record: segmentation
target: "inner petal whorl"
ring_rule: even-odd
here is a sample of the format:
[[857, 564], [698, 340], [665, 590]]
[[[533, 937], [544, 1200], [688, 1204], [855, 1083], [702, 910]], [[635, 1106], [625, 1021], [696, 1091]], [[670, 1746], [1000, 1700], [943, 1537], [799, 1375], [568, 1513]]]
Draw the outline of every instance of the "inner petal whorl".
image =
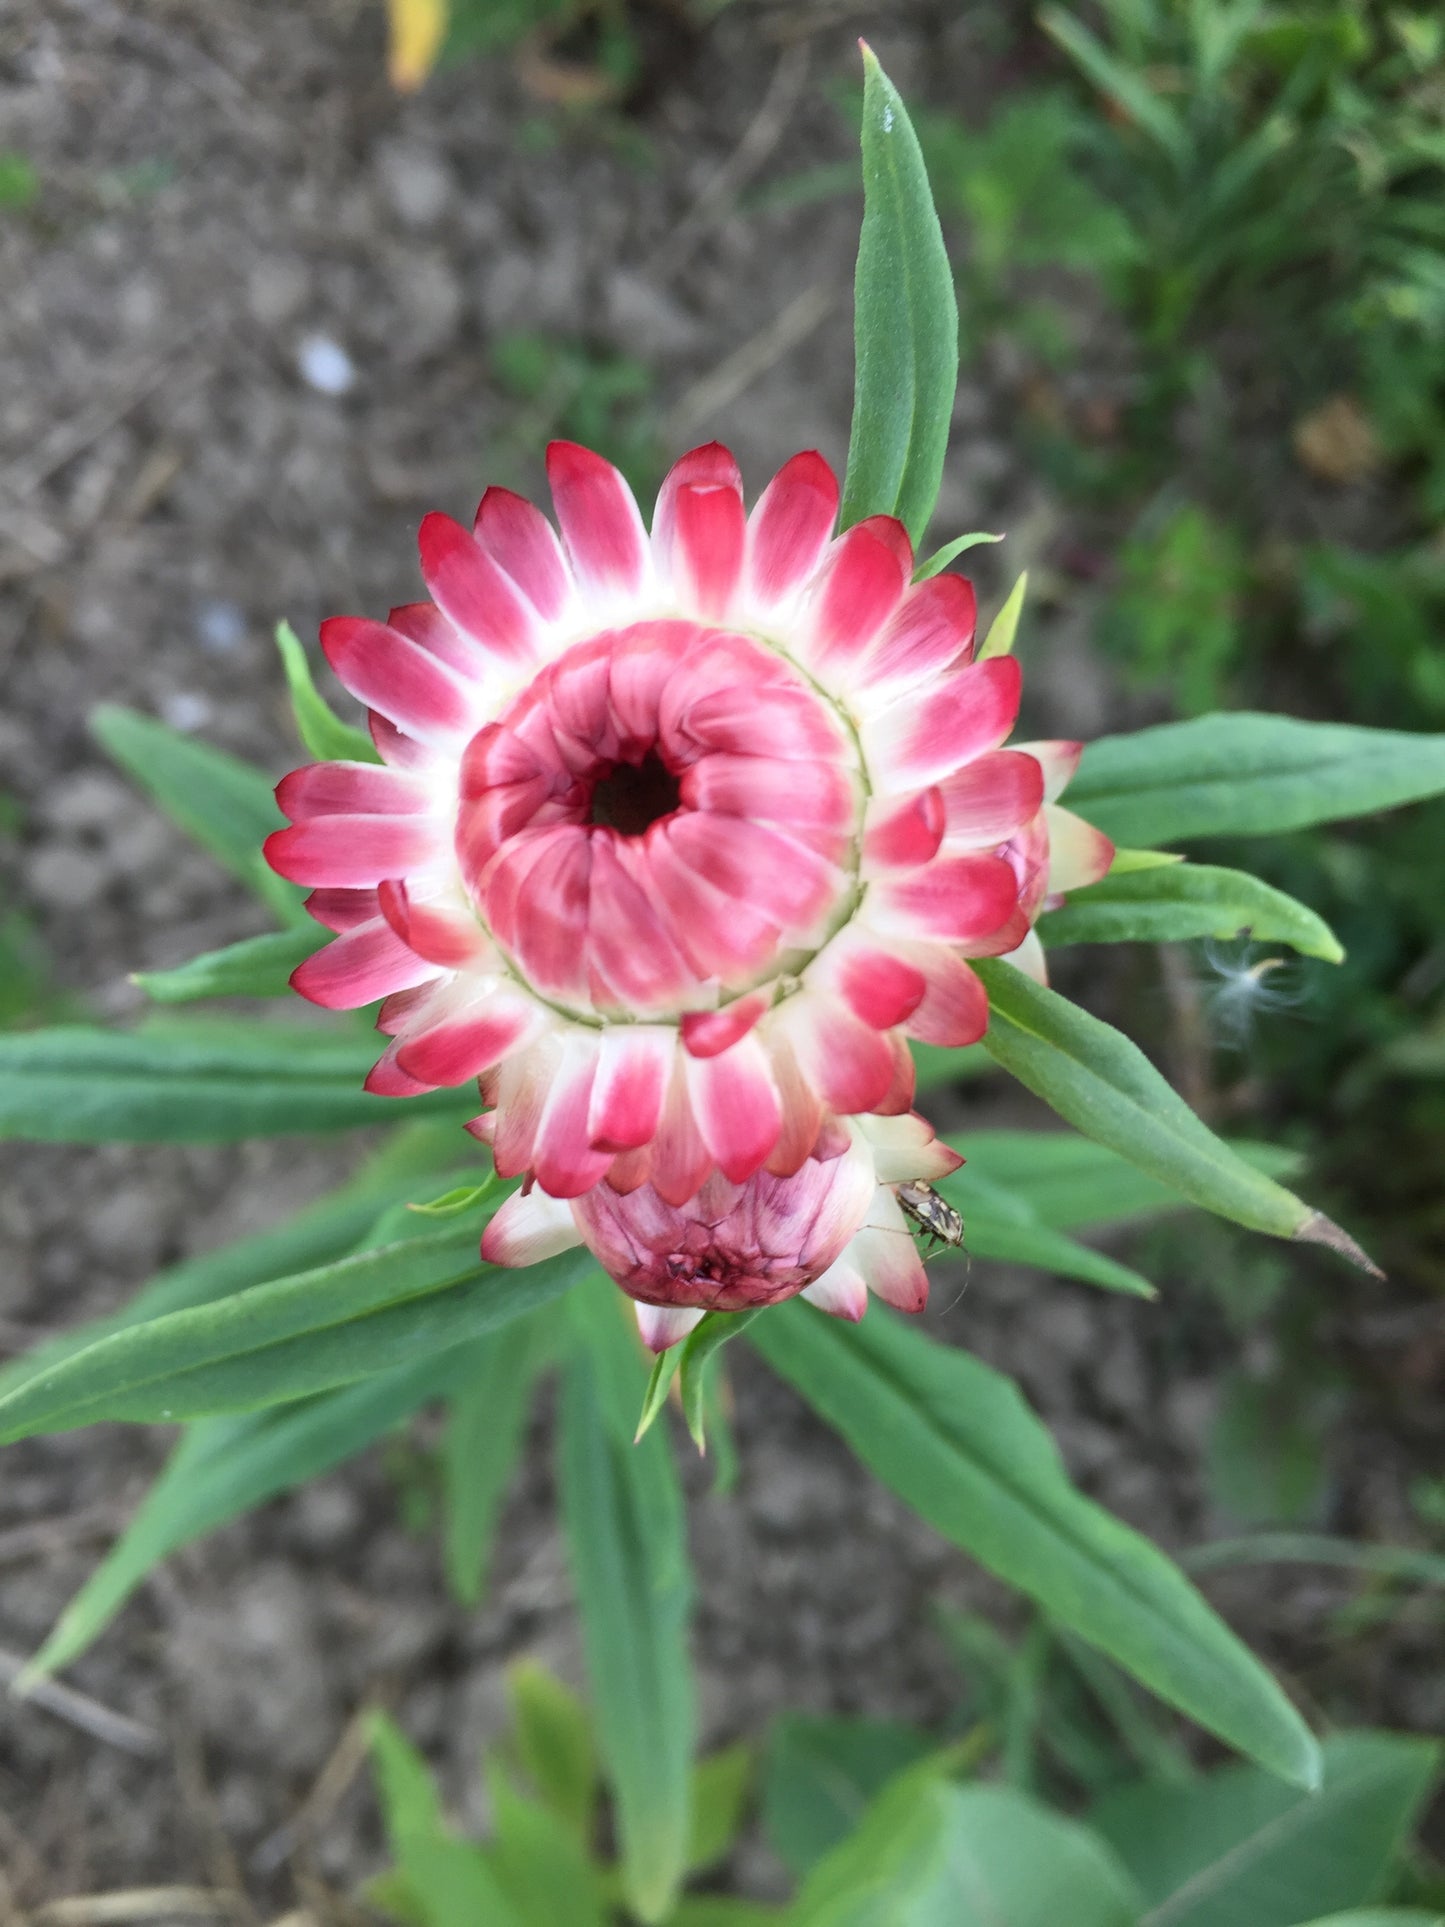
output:
[[455, 847], [472, 904], [525, 983], [579, 1014], [667, 1016], [708, 1003], [724, 990], [762, 981], [818, 942], [856, 874], [861, 784], [856, 747], [831, 704], [783, 658], [752, 637], [680, 620], [659, 618], [589, 638], [547, 665], [499, 718], [472, 738], [463, 760]]

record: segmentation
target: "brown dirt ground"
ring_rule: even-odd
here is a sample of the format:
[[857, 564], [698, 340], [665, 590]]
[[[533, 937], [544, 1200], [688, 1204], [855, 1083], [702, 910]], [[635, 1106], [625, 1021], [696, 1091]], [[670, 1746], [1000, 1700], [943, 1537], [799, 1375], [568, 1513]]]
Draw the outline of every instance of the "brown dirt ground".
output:
[[[35, 208], [0, 218], [4, 356], [0, 366], [0, 782], [23, 808], [12, 879], [54, 958], [55, 982], [107, 1018], [135, 1008], [126, 971], [171, 962], [263, 927], [261, 913], [118, 780], [86, 737], [85, 715], [98, 698], [153, 711], [280, 772], [294, 755], [268, 630], [283, 612], [304, 636], [333, 610], [378, 611], [411, 592], [413, 528], [429, 507], [467, 513], [485, 480], [538, 481], [490, 356], [499, 334], [533, 330], [639, 356], [652, 368], [669, 442], [728, 438], [755, 488], [792, 449], [813, 444], [841, 463], [851, 385], [848, 301], [856, 201], [749, 214], [738, 191], [850, 156], [847, 129], [823, 89], [851, 79], [852, 35], [864, 26], [904, 87], [956, 100], [986, 86], [988, 36], [939, 7], [734, 6], [695, 44], [662, 38], [633, 115], [559, 131], [507, 59], [443, 75], [412, 101], [385, 88], [377, 7], [354, 0], [246, 0], [208, 10], [178, 0], [20, 0], [0, 17], [0, 146], [30, 155], [44, 180]], [[576, 1679], [579, 1661], [541, 1418], [502, 1532], [489, 1602], [470, 1615], [447, 1600], [432, 1538], [401, 1523], [395, 1457], [377, 1452], [174, 1558], [70, 1676], [75, 1688], [159, 1736], [153, 1752], [129, 1753], [32, 1704], [0, 1703], [0, 1920], [55, 1895], [153, 1883], [242, 1891], [257, 1920], [296, 1906], [333, 1920], [378, 1853], [374, 1811], [359, 1781], [313, 1835], [283, 1835], [360, 1705], [381, 1695], [439, 1765], [458, 1813], [478, 1823], [477, 1749], [500, 1728], [502, 1663], [536, 1652]], [[958, 1689], [929, 1615], [938, 1602], [999, 1604], [998, 1592], [876, 1486], [784, 1388], [752, 1366], [738, 1370], [742, 1481], [725, 1500], [696, 1485], [697, 1653], [708, 1740], [749, 1732], [782, 1707], [943, 1717]], [[1021, 1378], [1087, 1489], [1171, 1546], [1223, 1532], [1200, 1473], [1219, 1370], [1241, 1347], [1198, 1297], [1155, 1309], [980, 1263], [939, 1326]], [[8, 1150], [0, 1199], [6, 1349], [120, 1303], [157, 1265], [267, 1222], [325, 1188], [357, 1155], [346, 1145]], [[0, 1486], [0, 1653], [32, 1651], [163, 1458], [165, 1437], [117, 1427], [12, 1447]], [[1011, 528], [1009, 567], [1040, 563], [1047, 592], [1032, 646], [1031, 727], [1095, 734], [1120, 708], [1085, 641], [1088, 609], [1047, 591], [1064, 512], [1021, 468], [1006, 355], [966, 379], [939, 526]], [[1402, 1611], [1386, 1635], [1340, 1641], [1329, 1627], [1352, 1582], [1290, 1570], [1212, 1585], [1238, 1626], [1326, 1713], [1435, 1728], [1445, 1711], [1429, 1621]], [[1340, 1436], [1331, 1518], [1361, 1533], [1403, 1530], [1409, 1456], [1364, 1420]], [[299, 358], [316, 335], [344, 349], [355, 379], [341, 397], [307, 386]], [[1338, 1317], [1388, 1315], [1373, 1286], [1322, 1271]], [[749, 1845], [735, 1867], [744, 1889], [766, 1894], [776, 1871]], [[1003, 568], [985, 553], [982, 584], [996, 595]]]

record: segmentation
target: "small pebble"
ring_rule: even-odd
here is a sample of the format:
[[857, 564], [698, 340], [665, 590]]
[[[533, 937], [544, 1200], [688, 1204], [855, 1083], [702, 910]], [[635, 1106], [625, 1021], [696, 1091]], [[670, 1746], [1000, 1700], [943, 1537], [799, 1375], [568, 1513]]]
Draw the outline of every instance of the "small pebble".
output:
[[200, 646], [208, 653], [221, 656], [234, 653], [245, 639], [247, 625], [244, 613], [233, 601], [214, 599], [202, 603], [197, 612], [196, 626]]
[[169, 692], [161, 699], [160, 710], [164, 721], [172, 728], [183, 733], [191, 733], [202, 728], [211, 721], [214, 714], [213, 704], [207, 696], [199, 692], [177, 690]]
[[356, 383], [356, 368], [351, 358], [340, 344], [328, 336], [314, 334], [305, 337], [299, 345], [297, 353], [297, 366], [303, 380], [317, 392], [334, 397], [346, 395]]

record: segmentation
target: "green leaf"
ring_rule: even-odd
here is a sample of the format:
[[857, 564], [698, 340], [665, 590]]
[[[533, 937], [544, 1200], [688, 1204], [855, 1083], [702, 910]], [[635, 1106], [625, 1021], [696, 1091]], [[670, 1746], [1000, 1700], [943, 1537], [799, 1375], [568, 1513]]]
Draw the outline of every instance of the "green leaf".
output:
[[1024, 1199], [989, 1181], [967, 1165], [964, 1170], [938, 1182], [936, 1189], [964, 1216], [968, 1252], [978, 1256], [1036, 1267], [1112, 1290], [1146, 1298], [1156, 1297], [1154, 1285], [1133, 1269], [1043, 1223]]
[[1261, 713], [1213, 714], [1090, 743], [1069, 789], [1069, 804], [1116, 841], [1145, 848], [1200, 837], [1270, 834], [1363, 815], [1445, 792], [1445, 736], [1309, 722]]
[[1344, 1733], [1325, 1740], [1323, 1787], [1308, 1798], [1251, 1768], [1227, 1768], [1179, 1787], [1147, 1782], [1106, 1796], [1089, 1815], [1092, 1823], [1113, 1846], [1139, 1883], [1150, 1906], [1150, 1927], [1240, 1927], [1241, 1922], [1304, 1921], [1320, 1911], [1364, 1904], [1378, 1897], [1391, 1865], [1406, 1840], [1440, 1769], [1440, 1748], [1433, 1741], [1384, 1733]]
[[1005, 539], [1003, 535], [984, 532], [973, 532], [961, 536], [944, 545], [915, 568], [913, 578], [914, 583], [929, 579], [942, 571], [961, 554], [980, 544], [995, 544]]
[[919, 144], [900, 96], [865, 46], [862, 151], [865, 204], [855, 279], [855, 376], [853, 417], [841, 513], [844, 528], [877, 513], [898, 516], [916, 547], [921, 540], [937, 498], [951, 422], [958, 367], [958, 315], [952, 275]]
[[991, 1021], [983, 1043], [991, 1056], [1076, 1128], [1123, 1156], [1192, 1203], [1270, 1235], [1328, 1245], [1367, 1271], [1376, 1269], [1354, 1241], [1328, 1219], [1249, 1164], [1210, 1131], [1128, 1038], [1005, 962], [978, 959], [975, 966], [988, 991]]
[[516, 1758], [542, 1799], [569, 1827], [584, 1847], [591, 1841], [600, 1782], [591, 1722], [580, 1700], [537, 1661], [523, 1659], [508, 1668], [507, 1691], [512, 1720], [512, 1743]]
[[762, 1785], [762, 1824], [769, 1846], [799, 1879], [857, 1827], [872, 1800], [893, 1778], [932, 1753], [931, 1742], [919, 1731], [897, 1722], [852, 1718], [809, 1716], [785, 1713], [776, 1720], [769, 1738]]
[[1002, 1927], [1039, 1927], [1046, 1922], [1067, 1922], [1069, 1927], [1138, 1927], [1138, 1894], [1105, 1845], [1084, 1828], [1010, 1788], [977, 1784], [962, 1787], [945, 1782], [927, 1761], [894, 1783], [874, 1804], [860, 1829], [812, 1871], [795, 1906], [790, 1927], [961, 1927], [965, 1923]]
[[684, 1419], [700, 1454], [706, 1450], [704, 1425], [708, 1375], [713, 1359], [722, 1346], [738, 1335], [759, 1313], [755, 1310], [738, 1313], [707, 1313], [680, 1346], [680, 1396]]
[[201, 955], [169, 970], [134, 973], [132, 979], [155, 1003], [173, 1004], [220, 996], [277, 997], [288, 994], [290, 974], [330, 938], [323, 930], [297, 928], [250, 938]]
[[[988, 1130], [948, 1134], [946, 1141], [969, 1160], [964, 1175], [977, 1177], [1016, 1196], [1044, 1225], [1063, 1230], [1136, 1221], [1180, 1208], [1177, 1194], [1140, 1171], [1134, 1164], [1103, 1145], [1070, 1130]], [[1290, 1175], [1300, 1165], [1298, 1155], [1280, 1147], [1231, 1139], [1230, 1148], [1247, 1163], [1271, 1176]]]
[[317, 691], [306, 652], [288, 621], [279, 622], [274, 635], [287, 679], [298, 734], [306, 750], [317, 760], [381, 762], [380, 756], [371, 738], [363, 731], [341, 721]]
[[485, 1344], [472, 1352], [472, 1369], [449, 1397], [447, 1427], [440, 1455], [444, 1509], [444, 1559], [448, 1581], [459, 1602], [474, 1606], [482, 1599], [496, 1521], [523, 1443], [525, 1425], [539, 1371], [545, 1360], [543, 1321], [551, 1315], [544, 1311], [536, 1317], [523, 1317], [497, 1331]]
[[644, 1396], [643, 1404], [633, 1442], [640, 1441], [653, 1425], [664, 1406], [682, 1356], [682, 1346], [674, 1344], [657, 1355], [651, 1368]]
[[1223, 868], [1183, 863], [1111, 874], [1092, 886], [1070, 893], [1062, 907], [1041, 918], [1038, 933], [1048, 945], [1128, 941], [1176, 941], [1207, 937], [1231, 938], [1244, 933], [1261, 942], [1285, 941], [1302, 954], [1338, 964], [1345, 954], [1337, 938], [1317, 914], [1293, 898], [1247, 874]]
[[1445, 1915], [1435, 1910], [1422, 1910], [1414, 1908], [1373, 1907], [1333, 1914], [1305, 1924], [1305, 1927], [1445, 1927]]
[[664, 1432], [655, 1429], [634, 1445], [632, 1434], [645, 1376], [639, 1348], [623, 1320], [630, 1309], [612, 1284], [600, 1280], [575, 1296], [575, 1348], [564, 1378], [560, 1433], [560, 1472], [563, 1516], [581, 1616], [597, 1733], [608, 1770], [620, 1837], [623, 1883], [629, 1907], [645, 1922], [662, 1921], [675, 1900], [686, 1863], [690, 1836], [689, 1775], [694, 1719], [686, 1635], [692, 1593], [681, 1494]]
[[977, 654], [977, 661], [1011, 653], [1015, 642], [1028, 587], [1028, 575], [1026, 571], [1021, 573], [1005, 602], [995, 617]]
[[1118, 59], [1073, 15], [1060, 7], [1046, 7], [1039, 16], [1042, 25], [1098, 90], [1108, 96], [1131, 124], [1146, 134], [1172, 160], [1183, 167], [1191, 157], [1191, 136], [1180, 116], [1152, 89], [1146, 76]]
[[436, 1792], [424, 1761], [393, 1722], [377, 1711], [370, 1716], [369, 1732], [381, 1806], [390, 1848], [398, 1864], [400, 1890], [429, 1927], [523, 1927], [478, 1847], [451, 1834], [445, 1826]]
[[715, 1895], [684, 1896], [667, 1920], [667, 1927], [792, 1927], [791, 1910]]
[[121, 707], [103, 704], [92, 713], [91, 729], [111, 758], [187, 833], [289, 923], [304, 924], [303, 891], [274, 874], [261, 855], [261, 842], [284, 822], [273, 795], [273, 779], [254, 766], [202, 742], [180, 734], [157, 721]]
[[921, 1092], [941, 1087], [957, 1080], [974, 1077], [988, 1072], [993, 1068], [980, 1044], [957, 1049], [924, 1044], [915, 1040], [909, 1044], [916, 1066], [916, 1089]]
[[428, 1233], [236, 1293], [217, 1303], [180, 1311], [116, 1332], [15, 1384], [0, 1401], [0, 1443], [42, 1431], [58, 1431], [104, 1420], [168, 1423], [273, 1405], [346, 1384], [474, 1338], [560, 1296], [586, 1266], [587, 1254], [573, 1251], [521, 1272], [482, 1266], [475, 1228]]
[[1149, 849], [1133, 849], [1116, 845], [1109, 872], [1109, 876], [1119, 876], [1185, 862], [1183, 853]]
[[[377, 1054], [375, 1039], [353, 1032], [225, 1018], [158, 1018], [125, 1032], [75, 1024], [0, 1036], [0, 1136], [47, 1142], [230, 1142], [250, 1137], [348, 1129], [399, 1119], [396, 1102], [364, 1091], [361, 1085]], [[460, 1121], [476, 1096], [450, 1089], [408, 1099], [404, 1116], [451, 1115]]]
[[438, 1358], [429, 1355], [355, 1385], [261, 1413], [204, 1421], [190, 1428], [118, 1541], [66, 1608], [26, 1672], [31, 1675], [54, 1672], [68, 1665], [98, 1637], [148, 1573], [175, 1549], [347, 1460], [475, 1368], [476, 1346], [463, 1346]]
[[938, 1344], [875, 1308], [857, 1328], [790, 1304], [756, 1321], [748, 1339], [841, 1433], [861, 1459], [939, 1531], [1213, 1733], [1287, 1778], [1308, 1786], [1317, 1772], [1317, 1750], [1302, 1720], [1272, 1679], [1162, 1552], [1072, 1488], [1048, 1433], [1010, 1383], [967, 1354]]
[[313, 1267], [353, 1250], [381, 1214], [419, 1189], [453, 1151], [453, 1130], [423, 1123], [403, 1129], [348, 1182], [280, 1225], [184, 1261], [161, 1272], [117, 1313], [56, 1337], [0, 1370], [0, 1395], [108, 1335], [186, 1307], [213, 1302], [246, 1288]]
[[1191, 1549], [1183, 1561], [1193, 1572], [1205, 1572], [1228, 1566], [1282, 1563], [1310, 1564], [1354, 1570], [1365, 1574], [1430, 1586], [1445, 1586], [1445, 1555], [1417, 1547], [1354, 1542], [1324, 1534], [1289, 1532], [1272, 1532], [1210, 1542]]
[[520, 1797], [496, 1762], [491, 1764], [486, 1775], [494, 1838], [485, 1856], [511, 1906], [525, 1927], [608, 1927], [601, 1894], [601, 1882], [576, 1834], [550, 1807]]
[[689, 1874], [712, 1867], [728, 1855], [741, 1831], [754, 1778], [754, 1760], [751, 1748], [742, 1741], [705, 1757], [694, 1766], [692, 1780], [692, 1825], [687, 1864]]

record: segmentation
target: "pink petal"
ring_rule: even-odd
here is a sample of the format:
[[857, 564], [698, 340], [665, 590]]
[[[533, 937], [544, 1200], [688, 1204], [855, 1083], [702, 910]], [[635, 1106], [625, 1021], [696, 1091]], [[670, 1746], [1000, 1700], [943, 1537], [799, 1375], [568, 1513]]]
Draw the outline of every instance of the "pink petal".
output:
[[809, 450], [793, 457], [770, 483], [753, 510], [748, 529], [747, 581], [751, 599], [768, 608], [797, 592], [815, 574], [829, 542], [838, 511], [839, 487], [833, 471], [818, 453]]
[[401, 768], [424, 768], [432, 761], [432, 752], [427, 743], [409, 736], [374, 709], [367, 713], [366, 727], [376, 749], [385, 765]]
[[484, 953], [488, 947], [486, 935], [470, 908], [453, 900], [439, 903], [423, 900], [411, 892], [404, 881], [392, 878], [379, 885], [378, 900], [383, 917], [401, 940], [418, 955], [440, 966], [453, 969]]
[[806, 930], [842, 895], [847, 883], [835, 865], [773, 827], [739, 818], [695, 814], [676, 816], [665, 825], [671, 850], [724, 895], [755, 908], [783, 929]]
[[326, 1009], [358, 1009], [394, 991], [424, 983], [436, 975], [436, 967], [402, 942], [383, 920], [377, 919], [346, 932], [299, 965], [289, 979], [297, 993]]
[[[887, 935], [938, 940], [961, 945], [977, 945], [1006, 934], [1018, 910], [1018, 881], [1011, 866], [999, 857], [981, 854], [939, 858], [917, 870], [895, 873], [869, 885], [866, 912], [869, 925]], [[1001, 945], [1010, 949], [1018, 939], [1015, 935]]]
[[473, 531], [481, 546], [506, 572], [546, 620], [555, 620], [563, 613], [572, 597], [572, 581], [560, 543], [547, 518], [529, 500], [500, 487], [489, 487], [481, 499]]
[[485, 919], [496, 937], [516, 957], [527, 979], [548, 995], [581, 1001], [589, 995], [586, 937], [593, 841], [580, 829], [567, 824], [514, 840], [498, 857], [489, 874], [484, 893]]
[[697, 1193], [712, 1168], [713, 1160], [697, 1129], [683, 1071], [679, 1065], [674, 1072], [658, 1131], [653, 1142], [651, 1184], [664, 1203], [679, 1208]]
[[496, 1071], [486, 1079], [484, 1088], [495, 1105], [491, 1129], [494, 1164], [499, 1176], [507, 1178], [517, 1177], [532, 1167], [537, 1131], [562, 1053], [560, 1041], [554, 1037], [541, 1039], [531, 1050], [504, 1058]]
[[1015, 750], [1002, 750], [986, 753], [945, 778], [939, 786], [944, 802], [946, 833], [951, 850], [995, 848], [1017, 833], [1037, 812], [1043, 802], [1043, 773], [1034, 756]]
[[293, 821], [331, 815], [367, 815], [398, 816], [427, 812], [431, 804], [425, 785], [405, 772], [379, 765], [344, 762], [327, 762], [309, 765], [289, 773], [276, 787], [276, 799], [283, 813]]
[[634, 1301], [634, 1307], [643, 1343], [653, 1352], [660, 1353], [688, 1335], [706, 1314], [699, 1308], [660, 1306]]
[[876, 1113], [882, 1115], [900, 1115], [909, 1112], [913, 1104], [916, 1088], [916, 1065], [902, 1030], [894, 1029], [883, 1033], [892, 1053], [892, 1075], [887, 1089], [874, 1107]]
[[794, 1175], [808, 1159], [816, 1144], [823, 1115], [822, 1099], [803, 1073], [795, 1054], [785, 1037], [775, 1028], [769, 1040], [770, 1062], [782, 1109], [781, 1135], [765, 1166], [772, 1175], [785, 1177]]
[[610, 1024], [603, 1029], [596, 1074], [589, 1104], [587, 1126], [588, 1141], [596, 1149], [616, 1154], [645, 1146], [656, 1133], [671, 1074], [675, 1052], [674, 1034], [669, 1028]]
[[665, 917], [632, 872], [624, 844], [604, 830], [591, 837], [591, 865], [585, 927], [574, 940], [584, 940], [593, 980], [592, 999], [600, 1007], [614, 1006], [628, 1015], [672, 1005], [695, 988], [695, 972], [670, 937]]
[[597, 1035], [585, 1036], [575, 1032], [566, 1041], [562, 1061], [549, 1090], [538, 1126], [532, 1165], [539, 1185], [556, 1199], [578, 1197], [605, 1175], [613, 1153], [593, 1149], [588, 1138], [588, 1114], [599, 1054]]
[[778, 925], [753, 906], [733, 898], [699, 874], [685, 854], [673, 848], [666, 833], [674, 826], [670, 822], [651, 829], [644, 844], [645, 875], [652, 895], [665, 910], [672, 939], [689, 958], [699, 978], [732, 981], [755, 974], [773, 957], [782, 939]]
[[942, 944], [909, 945], [907, 955], [919, 968], [926, 981], [925, 995], [907, 1022], [908, 1034], [920, 1041], [946, 1048], [962, 1048], [981, 1039], [988, 1024], [987, 996], [979, 979], [963, 960]]
[[808, 983], [818, 982], [841, 996], [856, 1016], [875, 1030], [888, 1030], [905, 1021], [924, 997], [926, 985], [922, 972], [891, 950], [848, 928], [820, 953], [809, 970]]
[[701, 1058], [715, 1056], [728, 1049], [751, 1031], [770, 1006], [770, 992], [759, 992], [735, 999], [718, 1010], [688, 1012], [681, 1017], [679, 1026], [683, 1047], [692, 1056]]
[[647, 536], [631, 490], [618, 470], [596, 454], [571, 442], [555, 441], [548, 446], [546, 461], [548, 477], [566, 548], [580, 586], [584, 589], [637, 592], [645, 580], [647, 569]]
[[928, 1280], [921, 1255], [904, 1218], [891, 1193], [884, 1192], [872, 1208], [868, 1224], [857, 1233], [847, 1249], [846, 1260], [858, 1268], [873, 1293], [898, 1310], [912, 1314], [923, 1312], [928, 1301]]
[[864, 722], [862, 736], [869, 769], [885, 778], [889, 789], [917, 788], [940, 780], [971, 759], [999, 746], [1015, 724], [1021, 689], [1021, 672], [1015, 656], [1000, 656], [964, 667], [952, 673], [921, 702], [910, 697]]
[[424, 517], [418, 539], [423, 578], [435, 602], [455, 624], [506, 663], [523, 664], [533, 661], [536, 651], [536, 615], [511, 577], [481, 545], [474, 535], [451, 518], [436, 512]]
[[424, 648], [385, 625], [364, 619], [340, 617], [322, 623], [320, 633], [322, 648], [339, 679], [350, 692], [408, 734], [430, 742], [447, 742], [471, 726], [473, 711], [471, 690]]
[[887, 1093], [894, 1079], [894, 1057], [887, 1037], [854, 1015], [843, 1001], [825, 992], [809, 992], [778, 1007], [781, 1026], [796, 1051], [801, 1069], [829, 1108], [843, 1115], [872, 1111]]
[[[843, 751], [837, 728], [818, 700], [804, 689], [769, 689], [766, 701], [761, 703], [751, 677], [735, 686], [711, 689], [687, 702], [679, 721], [677, 733], [685, 732], [704, 750], [746, 754], [773, 759], [799, 759], [837, 764]], [[667, 732], [671, 719], [665, 708], [660, 714], [661, 727]]]
[[871, 1148], [876, 1176], [879, 1186], [888, 1186], [911, 1180], [934, 1181], [960, 1168], [965, 1160], [938, 1139], [932, 1125], [915, 1113], [886, 1117], [871, 1116], [860, 1121]]
[[721, 619], [729, 612], [742, 571], [747, 528], [741, 493], [735, 487], [689, 485], [678, 490], [674, 507], [675, 525], [670, 562], [673, 586], [679, 600], [706, 618]]
[[910, 685], [935, 678], [945, 670], [967, 659], [972, 649], [976, 623], [976, 600], [972, 585], [960, 576], [943, 573], [911, 588], [862, 666], [860, 680], [867, 687], [888, 683]]
[[862, 1275], [849, 1261], [846, 1253], [801, 1293], [805, 1299], [825, 1312], [855, 1323], [861, 1320], [867, 1310], [868, 1294], [866, 1282]]
[[422, 1094], [434, 1087], [419, 1081], [401, 1070], [397, 1061], [397, 1045], [393, 1042], [364, 1079], [363, 1088], [371, 1094], [396, 1097], [408, 1097]]
[[480, 1250], [485, 1262], [499, 1266], [522, 1268], [536, 1264], [583, 1243], [569, 1204], [534, 1188], [528, 1193], [515, 1192], [502, 1203], [483, 1231]]
[[438, 855], [435, 830], [425, 819], [364, 816], [328, 816], [315, 818], [270, 834], [263, 845], [266, 860], [277, 873], [293, 882], [329, 888], [367, 886], [425, 865]]
[[1004, 954], [1007, 961], [1047, 988], [1049, 982], [1045, 951], [1035, 929], [1030, 929], [1016, 948]]
[[767, 1055], [757, 1039], [748, 1036], [717, 1056], [684, 1058], [688, 1090], [700, 1136], [728, 1181], [740, 1185], [760, 1169], [778, 1142], [782, 1121], [779, 1097], [769, 1072]]
[[851, 831], [856, 809], [854, 785], [845, 770], [822, 761], [775, 760], [768, 756], [718, 751], [704, 757], [687, 770], [680, 782], [680, 800], [690, 809], [770, 820], [794, 834], [817, 829], [845, 836]]
[[890, 869], [913, 868], [932, 860], [940, 847], [945, 829], [945, 807], [939, 787], [934, 786], [903, 798], [876, 796], [870, 799], [866, 812], [863, 873], [867, 877]]
[[529, 997], [500, 991], [481, 1004], [398, 1040], [397, 1063], [406, 1074], [435, 1087], [462, 1084], [522, 1047], [542, 1029], [545, 1021], [542, 1011]]
[[912, 555], [905, 561], [900, 557], [890, 530], [881, 530], [875, 525], [892, 519], [879, 517], [857, 524], [839, 538], [825, 564], [808, 611], [801, 645], [806, 659], [822, 670], [855, 663], [893, 614], [907, 586]]
[[377, 890], [373, 889], [317, 889], [306, 900], [305, 909], [318, 923], [335, 932], [347, 931], [374, 919], [380, 914]]
[[1016, 745], [1016, 749], [1035, 758], [1043, 769], [1044, 785], [1044, 801], [1053, 803], [1072, 779], [1078, 768], [1084, 747], [1081, 742], [1066, 740], [1049, 740]]
[[471, 636], [463, 634], [441, 609], [429, 600], [394, 607], [388, 614], [389, 626], [416, 643], [467, 680], [472, 680], [487, 667], [486, 651]]
[[1115, 847], [1111, 839], [1074, 813], [1055, 804], [1046, 808], [1049, 844], [1048, 890], [1050, 894], [1087, 886], [1102, 879], [1107, 873], [1114, 859]]
[[736, 460], [724, 445], [713, 441], [687, 452], [674, 464], [661, 485], [654, 511], [652, 526], [652, 545], [662, 573], [670, 577], [676, 526], [676, 504], [679, 492], [689, 487], [730, 489], [742, 501], [742, 477]]

